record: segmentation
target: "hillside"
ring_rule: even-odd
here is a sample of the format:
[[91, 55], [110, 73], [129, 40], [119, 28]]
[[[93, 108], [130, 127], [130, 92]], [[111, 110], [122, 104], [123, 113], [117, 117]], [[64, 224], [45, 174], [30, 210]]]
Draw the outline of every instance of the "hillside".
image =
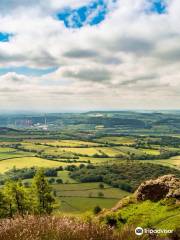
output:
[[[176, 178], [172, 175], [166, 175], [153, 180], [146, 181], [140, 185], [134, 195], [120, 200], [118, 204], [111, 210], [106, 210], [100, 214], [98, 218], [101, 223], [107, 224], [114, 227], [118, 229], [122, 229], [125, 227], [131, 226], [141, 227], [144, 229], [158, 229], [173, 230], [174, 237], [177, 236], [177, 238], [171, 238], [174, 239], [179, 239], [180, 235], [179, 231], [180, 213], [180, 178]], [[164, 187], [164, 191], [166, 191], [166, 195], [162, 190], [162, 186]], [[165, 234], [160, 234], [165, 240]]]
[[72, 178], [80, 182], [103, 182], [112, 186], [125, 190], [129, 192], [134, 192], [141, 182], [145, 180], [158, 177], [167, 174], [174, 174], [180, 178], [180, 171], [169, 167], [160, 165], [143, 162], [133, 161], [122, 161], [122, 162], [110, 164], [104, 164], [96, 166], [88, 165], [81, 168], [73, 170], [70, 175]]
[[[180, 205], [179, 200], [180, 194], [178, 194], [174, 197], [168, 195], [173, 192], [179, 191], [180, 183], [180, 179], [171, 175], [167, 175], [154, 180], [147, 181], [141, 184], [135, 194], [131, 196], [122, 199], [115, 207], [110, 210], [105, 209], [90, 215], [81, 215], [81, 217], [74, 217], [59, 215], [61, 216], [28, 216], [18, 217], [11, 219], [4, 219], [0, 220], [0, 240], [43, 240], [105, 240], [174, 240], [179, 239], [179, 230], [178, 230], [180, 218]], [[139, 193], [142, 193], [149, 196], [147, 191], [143, 193], [143, 186], [157, 188], [157, 182], [165, 185], [168, 190], [167, 196], [162, 196], [162, 199], [158, 201], [153, 201], [147, 200], [143, 201], [138, 200]], [[135, 235], [135, 229], [137, 226], [150, 231], [154, 231], [159, 229], [164, 230], [172, 230], [171, 234], [164, 234], [145, 233], [140, 236]]]

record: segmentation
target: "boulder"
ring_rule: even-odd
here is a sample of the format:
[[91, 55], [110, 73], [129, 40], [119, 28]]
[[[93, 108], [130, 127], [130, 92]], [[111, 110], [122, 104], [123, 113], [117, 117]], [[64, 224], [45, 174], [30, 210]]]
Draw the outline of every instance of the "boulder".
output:
[[175, 198], [178, 200], [180, 200], [180, 179], [175, 177], [174, 175], [166, 175], [153, 180], [148, 180], [143, 183], [140, 185], [135, 193], [135, 195], [136, 199], [140, 201], [149, 200], [154, 201], [158, 201], [165, 198]]

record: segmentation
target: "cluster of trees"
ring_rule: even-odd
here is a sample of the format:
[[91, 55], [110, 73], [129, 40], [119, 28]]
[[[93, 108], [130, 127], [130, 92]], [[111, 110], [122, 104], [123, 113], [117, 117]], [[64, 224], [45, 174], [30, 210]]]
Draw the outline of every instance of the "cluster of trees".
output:
[[124, 126], [131, 128], [131, 127], [138, 128], [142, 128], [146, 127], [146, 125], [144, 121], [134, 118], [120, 118], [112, 116], [113, 117], [90, 117], [82, 118], [82, 117], [78, 119], [72, 119], [72, 124], [77, 125], [81, 124], [96, 125], [102, 125], [106, 127], [109, 127]]
[[154, 144], [162, 146], [169, 146], [177, 148], [180, 146], [180, 138], [171, 136], [165, 136], [161, 137], [161, 135], [159, 138], [149, 139], [147, 143], [151, 145], [152, 144]]
[[[176, 156], [178, 156], [180, 153], [179, 151], [173, 151], [163, 150], [165, 151], [161, 151], [159, 155], [147, 154], [146, 153], [144, 154], [129, 153], [129, 159], [132, 160], [147, 160], [168, 159], [171, 157]], [[124, 159], [127, 159], [127, 157], [124, 157]]]
[[180, 171], [169, 167], [156, 164], [144, 163], [129, 161], [124, 161], [124, 162], [116, 164], [111, 165], [107, 164], [96, 166], [89, 165], [79, 168], [74, 168], [70, 175], [71, 177], [80, 182], [103, 182], [112, 186], [112, 187], [116, 187], [129, 192], [133, 192], [140, 184], [142, 182], [148, 179], [156, 178], [163, 175], [169, 174], [173, 174], [180, 178]]
[[28, 188], [24, 186], [21, 180], [15, 181], [9, 180], [0, 191], [0, 218], [12, 217], [17, 214], [23, 216], [26, 214], [49, 214], [53, 211], [53, 207], [55, 202], [55, 200], [52, 194], [52, 190], [49, 184], [45, 178], [44, 172], [43, 170], [39, 170], [34, 177], [32, 183], [31, 187]]
[[[29, 168], [16, 169], [18, 168], [14, 167], [13, 168], [3, 174], [0, 175], [0, 185], [3, 185], [8, 179], [10, 180], [27, 179], [31, 179], [35, 176], [37, 172], [37, 168], [33, 167]], [[57, 168], [52, 168], [44, 169], [44, 175], [47, 177], [57, 177], [58, 175], [58, 171], [64, 170], [63, 169], [61, 166]]]

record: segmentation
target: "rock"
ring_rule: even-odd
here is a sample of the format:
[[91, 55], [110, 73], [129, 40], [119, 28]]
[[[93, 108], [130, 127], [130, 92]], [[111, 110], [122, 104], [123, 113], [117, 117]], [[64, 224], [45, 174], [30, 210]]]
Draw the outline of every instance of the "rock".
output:
[[161, 177], [160, 177], [155, 180], [150, 180], [146, 181], [140, 185], [135, 193], [135, 196], [137, 200], [145, 200], [158, 201], [165, 198], [170, 198], [172, 197], [177, 199], [180, 200], [180, 179], [175, 177], [174, 175], [166, 175]]

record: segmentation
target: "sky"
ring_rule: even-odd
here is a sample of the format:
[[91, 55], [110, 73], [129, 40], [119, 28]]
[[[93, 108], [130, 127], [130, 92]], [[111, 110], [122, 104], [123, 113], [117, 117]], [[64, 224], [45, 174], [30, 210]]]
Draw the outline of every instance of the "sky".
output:
[[58, 0], [0, 0], [0, 111], [38, 111], [49, 112], [103, 110], [150, 109], [180, 109], [180, 0], [68, 0], [64, 1]]

